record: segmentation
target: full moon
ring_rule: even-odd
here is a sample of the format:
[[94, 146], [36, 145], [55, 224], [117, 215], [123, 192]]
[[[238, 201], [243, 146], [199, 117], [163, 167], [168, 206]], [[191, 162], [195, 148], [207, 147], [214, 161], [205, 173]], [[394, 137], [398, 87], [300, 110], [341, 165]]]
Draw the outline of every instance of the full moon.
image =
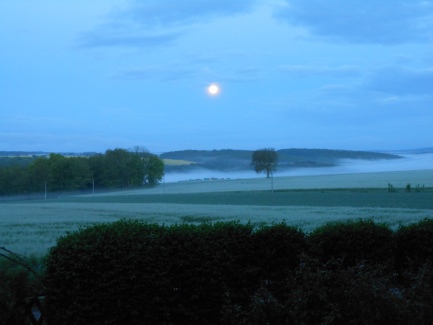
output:
[[218, 85], [216, 84], [210, 84], [207, 89], [208, 93], [213, 96], [217, 95], [220, 91], [220, 89]]

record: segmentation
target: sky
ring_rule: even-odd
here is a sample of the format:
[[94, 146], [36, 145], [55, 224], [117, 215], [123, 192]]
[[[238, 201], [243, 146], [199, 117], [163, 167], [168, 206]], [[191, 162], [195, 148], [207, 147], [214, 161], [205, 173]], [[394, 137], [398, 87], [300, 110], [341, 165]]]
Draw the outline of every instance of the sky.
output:
[[[394, 150], [433, 147], [433, 0], [217, 0], [61, 0], [0, 0], [0, 151], [103, 152], [108, 149], [142, 146], [155, 153], [191, 149], [210, 150], [214, 149], [311, 148], [362, 150]], [[212, 82], [220, 87], [217, 95], [208, 94], [207, 89]]]

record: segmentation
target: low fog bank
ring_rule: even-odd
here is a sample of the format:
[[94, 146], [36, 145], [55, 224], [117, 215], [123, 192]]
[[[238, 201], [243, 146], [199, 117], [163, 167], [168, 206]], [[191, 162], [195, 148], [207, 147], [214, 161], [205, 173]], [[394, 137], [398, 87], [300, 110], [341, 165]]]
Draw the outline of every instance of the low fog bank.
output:
[[[433, 153], [427, 154], [423, 154], [401, 155], [403, 159], [385, 160], [352, 160], [348, 159], [340, 160], [339, 165], [334, 167], [306, 168], [293, 168], [285, 170], [276, 170], [275, 177], [324, 175], [337, 174], [369, 173], [374, 172], [401, 171], [433, 169]], [[265, 174], [256, 174], [252, 168], [250, 170], [231, 172], [202, 169], [198, 169], [192, 172], [178, 172], [168, 173], [163, 177], [166, 183], [183, 181], [206, 180], [239, 179], [264, 178]]]

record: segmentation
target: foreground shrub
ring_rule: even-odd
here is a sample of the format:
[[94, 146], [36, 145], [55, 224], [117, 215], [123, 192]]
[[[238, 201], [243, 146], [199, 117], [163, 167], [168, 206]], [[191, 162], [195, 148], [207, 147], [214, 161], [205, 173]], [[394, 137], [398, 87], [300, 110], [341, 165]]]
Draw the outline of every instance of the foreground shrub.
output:
[[294, 278], [289, 280], [286, 287], [287, 297], [284, 304], [291, 319], [297, 320], [293, 323], [312, 324], [418, 324], [416, 314], [411, 309], [411, 303], [406, 297], [402, 288], [398, 287], [396, 279], [383, 267], [360, 264], [344, 268], [328, 264], [324, 265], [319, 261], [307, 257], [305, 261], [298, 268]]
[[289, 274], [298, 267], [301, 255], [305, 252], [307, 246], [306, 241], [305, 234], [297, 228], [288, 226], [284, 223], [260, 227], [252, 236], [254, 247], [254, 252], [255, 264], [260, 272], [258, 275], [260, 283], [266, 285], [267, 289], [271, 291], [274, 296], [279, 298], [282, 294], [282, 289], [281, 282], [284, 281]]
[[401, 277], [389, 273], [388, 269], [379, 265], [373, 266], [362, 264], [344, 268], [339, 265], [324, 265], [319, 261], [305, 255], [298, 268], [289, 274], [284, 281], [280, 282], [284, 295], [277, 297], [268, 286], [264, 285], [257, 290], [250, 298], [250, 304], [242, 308], [233, 305], [225, 307], [225, 316], [219, 324], [244, 325], [279, 324], [384, 324], [407, 325], [430, 324], [433, 316], [433, 294], [432, 289], [433, 271], [429, 265], [425, 265], [415, 273], [405, 273], [403, 282]]
[[394, 250], [393, 243], [393, 233], [387, 226], [375, 223], [371, 220], [360, 220], [358, 221], [351, 221], [336, 223], [329, 223], [314, 230], [308, 238], [311, 249], [311, 254], [317, 258], [323, 263], [337, 260], [341, 262], [341, 265], [346, 267], [355, 265], [361, 262], [367, 262], [373, 264], [378, 264], [389, 263], [392, 258]]
[[166, 272], [165, 276], [168, 280], [172, 289], [171, 293], [164, 302], [168, 310], [169, 322], [173, 324], [218, 324], [222, 305], [229, 294], [231, 303], [241, 305], [245, 304], [256, 286], [257, 271], [253, 264], [253, 253], [251, 237], [253, 229], [252, 225], [243, 225], [236, 223], [217, 223], [215, 224], [204, 224], [200, 226], [184, 225], [175, 226], [168, 228], [161, 242], [170, 258], [166, 264]]
[[400, 269], [411, 267], [417, 268], [427, 262], [433, 262], [433, 219], [425, 219], [417, 223], [406, 226], [400, 226], [395, 235], [396, 249], [396, 255], [397, 267]]
[[306, 241], [305, 234], [297, 228], [288, 226], [284, 222], [279, 224], [265, 225], [258, 228], [251, 237], [254, 243], [254, 255], [257, 262], [266, 277], [270, 279], [277, 279], [285, 276], [287, 270], [292, 270], [298, 267], [300, 255], [306, 250]]
[[47, 260], [46, 282], [48, 324], [136, 324], [137, 317], [157, 323], [159, 319], [153, 319], [153, 315], [165, 315], [158, 302], [169, 288], [163, 275], [166, 271], [163, 265], [167, 256], [159, 242], [164, 229], [160, 226], [121, 221], [111, 224], [104, 224], [86, 228], [63, 237], [58, 240], [57, 246], [51, 250]]
[[[18, 256], [8, 254], [2, 251], [0, 258], [0, 325], [18, 325], [25, 324], [26, 319], [24, 302], [26, 298], [34, 296], [38, 294], [42, 291], [41, 282], [41, 278], [15, 261]], [[37, 268], [37, 265], [41, 262], [33, 258], [27, 266]]]
[[252, 226], [229, 223], [206, 224], [201, 226], [183, 225], [164, 227], [129, 221], [121, 221], [109, 225], [105, 224], [86, 228], [61, 238], [51, 251], [47, 260], [47, 273], [46, 282], [47, 305], [50, 324], [131, 324], [188, 323], [217, 322], [226, 295], [230, 292], [233, 303], [244, 304], [255, 289], [256, 270], [253, 264], [253, 251], [251, 243]]
[[[299, 230], [283, 223], [255, 228], [251, 224], [227, 223], [204, 224], [197, 226], [184, 224], [168, 227], [123, 220], [110, 224], [102, 224], [85, 228], [60, 238], [47, 258], [46, 285], [48, 320], [50, 325], [62, 324], [430, 324], [433, 316], [433, 269], [430, 262], [431, 251], [427, 248], [421, 250], [418, 257], [411, 252], [428, 243], [431, 221], [426, 220], [411, 227], [400, 227], [398, 237], [387, 226], [375, 224], [372, 220], [328, 224], [315, 230], [307, 237]], [[403, 250], [403, 260], [408, 256], [417, 261], [417, 267], [400, 268], [394, 269], [392, 262], [399, 246]], [[412, 238], [422, 232], [421, 238]]]

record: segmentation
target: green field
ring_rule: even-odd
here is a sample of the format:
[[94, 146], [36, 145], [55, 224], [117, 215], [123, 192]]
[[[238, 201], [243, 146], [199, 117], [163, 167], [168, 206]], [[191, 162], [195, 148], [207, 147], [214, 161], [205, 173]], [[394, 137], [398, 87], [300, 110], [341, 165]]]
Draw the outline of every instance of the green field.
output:
[[[183, 182], [163, 184], [156, 188], [78, 196], [64, 196], [54, 200], [0, 202], [0, 245], [20, 254], [29, 255], [44, 255], [48, 248], [54, 245], [57, 237], [86, 225], [102, 222], [110, 222], [124, 218], [128, 218], [164, 224], [170, 224], [186, 222], [226, 221], [237, 220], [244, 222], [260, 223], [285, 222], [309, 231], [326, 222], [362, 218], [371, 218], [377, 221], [386, 223], [395, 229], [400, 224], [412, 223], [427, 217], [433, 218], [433, 170], [418, 171], [291, 177], [274, 177], [272, 192], [270, 179], [248, 179]], [[392, 184], [397, 191], [393, 193], [388, 192], [388, 183]], [[412, 192], [405, 192], [405, 186], [411, 184]], [[416, 190], [416, 185], [420, 185], [420, 191]]]

